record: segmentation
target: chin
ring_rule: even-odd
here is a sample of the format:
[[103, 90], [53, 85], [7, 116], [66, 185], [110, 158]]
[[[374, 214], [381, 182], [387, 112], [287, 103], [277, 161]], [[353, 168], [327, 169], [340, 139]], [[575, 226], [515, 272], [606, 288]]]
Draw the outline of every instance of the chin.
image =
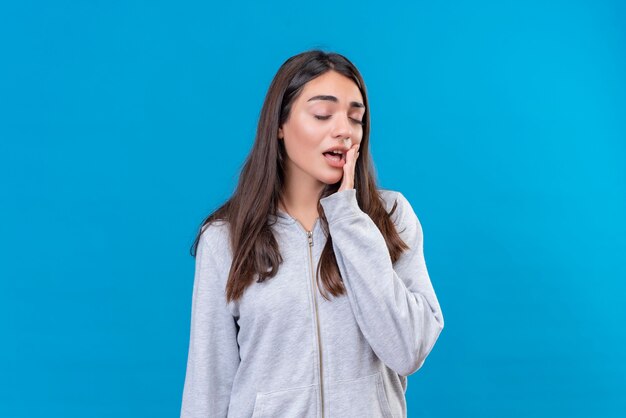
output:
[[328, 174], [320, 176], [317, 177], [319, 181], [328, 185], [332, 185], [337, 183], [341, 181], [343, 176], [343, 172], [341, 172], [341, 173], [333, 175], [334, 174]]

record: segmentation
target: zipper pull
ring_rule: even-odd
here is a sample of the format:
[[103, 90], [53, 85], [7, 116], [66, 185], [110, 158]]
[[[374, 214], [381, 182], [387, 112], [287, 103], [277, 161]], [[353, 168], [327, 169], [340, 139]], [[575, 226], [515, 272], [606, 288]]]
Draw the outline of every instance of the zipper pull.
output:
[[309, 246], [313, 247], [313, 236], [312, 231], [307, 231], [308, 238], [309, 244]]

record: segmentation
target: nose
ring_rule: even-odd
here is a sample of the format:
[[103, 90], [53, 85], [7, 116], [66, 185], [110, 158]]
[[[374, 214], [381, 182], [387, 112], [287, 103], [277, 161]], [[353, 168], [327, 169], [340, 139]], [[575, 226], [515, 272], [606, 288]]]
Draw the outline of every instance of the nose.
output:
[[346, 116], [345, 118], [341, 117], [334, 119], [338, 121], [335, 127], [334, 133], [333, 134], [334, 138], [349, 142], [349, 146], [351, 146], [353, 139], [352, 140], [353, 131], [350, 122], [349, 118]]

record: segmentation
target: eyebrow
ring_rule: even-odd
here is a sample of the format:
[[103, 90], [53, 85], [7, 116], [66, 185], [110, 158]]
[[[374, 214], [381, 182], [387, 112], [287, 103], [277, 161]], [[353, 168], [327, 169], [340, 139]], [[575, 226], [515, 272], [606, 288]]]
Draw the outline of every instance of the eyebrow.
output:
[[[322, 100], [326, 100], [331, 101], [337, 103], [338, 101], [337, 97], [330, 95], [317, 95], [308, 99], [307, 101]], [[365, 108], [365, 106], [360, 102], [359, 102], [354, 101], [350, 102], [350, 107]]]

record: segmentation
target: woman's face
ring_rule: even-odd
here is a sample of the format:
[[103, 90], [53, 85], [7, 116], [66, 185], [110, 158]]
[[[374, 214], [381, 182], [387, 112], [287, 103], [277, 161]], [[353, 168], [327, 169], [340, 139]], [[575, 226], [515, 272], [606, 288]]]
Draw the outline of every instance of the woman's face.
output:
[[278, 138], [283, 138], [287, 156], [287, 175], [302, 180], [310, 179], [325, 184], [334, 184], [341, 180], [343, 175], [343, 168], [335, 166], [323, 153], [331, 148], [338, 147], [346, 151], [353, 145], [361, 142], [363, 134], [362, 122], [365, 111], [362, 95], [355, 82], [336, 72], [331, 70], [306, 83], [299, 97], [294, 101], [287, 120], [279, 130]]

